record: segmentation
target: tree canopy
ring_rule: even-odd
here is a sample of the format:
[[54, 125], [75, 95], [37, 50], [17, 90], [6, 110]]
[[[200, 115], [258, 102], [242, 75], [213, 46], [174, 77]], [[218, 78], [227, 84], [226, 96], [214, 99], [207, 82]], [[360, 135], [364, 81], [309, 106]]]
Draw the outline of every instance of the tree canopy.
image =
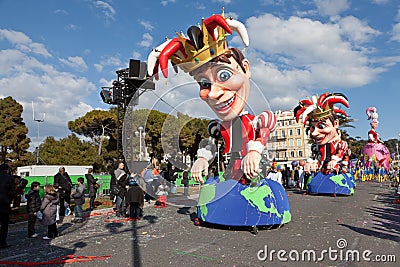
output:
[[2, 163], [7, 158], [14, 160], [14, 165], [18, 166], [22, 164], [21, 162], [27, 160], [28, 154], [27, 150], [28, 150], [31, 140], [27, 136], [28, 130], [22, 118], [23, 106], [20, 104], [10, 96], [0, 100], [0, 144], [1, 148], [0, 155]]

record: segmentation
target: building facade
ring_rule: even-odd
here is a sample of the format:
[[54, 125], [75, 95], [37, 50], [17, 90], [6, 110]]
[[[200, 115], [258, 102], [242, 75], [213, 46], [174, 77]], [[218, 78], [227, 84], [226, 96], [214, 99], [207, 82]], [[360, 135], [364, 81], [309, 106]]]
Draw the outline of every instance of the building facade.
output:
[[282, 164], [289, 164], [293, 161], [305, 160], [312, 156], [311, 145], [308, 137], [306, 134], [306, 128], [302, 122], [296, 122], [293, 111], [277, 111], [275, 113], [277, 120], [277, 126], [276, 131], [271, 134], [267, 145], [267, 149], [269, 158]]

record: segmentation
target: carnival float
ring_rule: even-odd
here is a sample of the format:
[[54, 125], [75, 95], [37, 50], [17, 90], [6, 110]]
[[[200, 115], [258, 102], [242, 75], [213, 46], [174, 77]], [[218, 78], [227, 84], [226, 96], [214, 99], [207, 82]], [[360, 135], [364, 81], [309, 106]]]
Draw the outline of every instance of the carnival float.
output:
[[340, 104], [349, 109], [349, 105], [347, 97], [341, 93], [325, 93], [319, 96], [314, 96], [310, 99], [304, 99], [299, 101], [299, 105], [294, 110], [294, 114], [298, 122], [301, 118], [304, 125], [308, 125], [308, 130], [315, 149], [315, 153], [314, 157], [318, 164], [318, 171], [307, 180], [307, 192], [311, 194], [330, 195], [350, 195], [354, 194], [355, 182], [354, 177], [347, 171], [351, 152], [346, 141], [342, 140], [341, 135], [340, 126], [348, 122], [348, 114], [336, 105]]
[[[158, 73], [160, 69], [164, 77], [168, 77], [168, 62], [170, 61], [175, 71], [181, 70], [193, 77], [197, 81], [201, 99], [205, 101], [218, 118], [211, 121], [208, 130], [210, 138], [201, 142], [197, 154], [197, 158], [191, 169], [191, 174], [194, 179], [202, 184], [197, 205], [197, 217], [196, 221], [200, 224], [211, 224], [226, 226], [242, 226], [251, 227], [281, 225], [291, 221], [290, 205], [285, 191], [280, 183], [261, 177], [258, 171], [262, 154], [269, 136], [276, 129], [276, 118], [273, 112], [266, 110], [257, 115], [250, 114], [245, 111], [250, 91], [250, 65], [240, 49], [228, 47], [227, 37], [236, 31], [246, 47], [250, 44], [246, 28], [241, 22], [226, 16], [222, 13], [201, 20], [201, 25], [189, 27], [186, 35], [181, 32], [174, 38], [166, 41], [151, 52], [148, 58], [148, 73], [157, 79], [161, 78]], [[230, 160], [222, 179], [213, 176], [204, 183], [203, 178], [215, 156], [217, 140], [222, 140], [226, 143], [224, 153], [229, 155]]]

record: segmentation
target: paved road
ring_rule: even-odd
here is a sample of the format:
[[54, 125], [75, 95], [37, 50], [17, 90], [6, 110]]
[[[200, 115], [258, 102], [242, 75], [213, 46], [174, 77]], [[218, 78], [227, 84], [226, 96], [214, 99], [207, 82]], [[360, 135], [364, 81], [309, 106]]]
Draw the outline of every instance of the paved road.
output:
[[[181, 208], [170, 206], [164, 209], [157, 209], [150, 206], [145, 206], [145, 215], [142, 220], [135, 222], [118, 220], [112, 214], [108, 220], [106, 215], [92, 216], [82, 224], [70, 224], [67, 219], [60, 227], [61, 236], [51, 241], [26, 238], [26, 224], [11, 225], [9, 241], [13, 246], [7, 249], [0, 250], [0, 261], [10, 261], [41, 262], [71, 254], [79, 256], [110, 256], [110, 258], [101, 258], [82, 263], [72, 263], [67, 266], [225, 266], [397, 266], [393, 263], [366, 262], [361, 255], [374, 260], [376, 255], [382, 255], [388, 259], [394, 254], [400, 262], [400, 205], [392, 203], [396, 193], [385, 184], [365, 183], [358, 185], [355, 195], [350, 197], [330, 197], [304, 195], [295, 191], [288, 191], [293, 221], [279, 229], [262, 230], [256, 235], [251, 233], [246, 229], [220, 229], [195, 226], [190, 219], [190, 214], [196, 210], [192, 208]], [[308, 254], [312, 259], [314, 251], [320, 262], [308, 262]], [[345, 261], [345, 255], [352, 259], [357, 257], [357, 252], [361, 261]], [[280, 249], [280, 258], [288, 262], [279, 261], [277, 253]], [[39, 233], [45, 234], [46, 228], [40, 228]], [[298, 254], [300, 260], [295, 260]]]

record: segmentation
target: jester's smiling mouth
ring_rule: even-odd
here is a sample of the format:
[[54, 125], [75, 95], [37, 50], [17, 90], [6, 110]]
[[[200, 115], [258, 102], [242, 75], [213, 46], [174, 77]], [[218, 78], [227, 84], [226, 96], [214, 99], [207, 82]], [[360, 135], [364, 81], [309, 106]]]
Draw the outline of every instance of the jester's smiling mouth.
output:
[[215, 109], [219, 111], [223, 111], [230, 107], [233, 103], [235, 101], [236, 95], [235, 93], [231, 98], [221, 103], [214, 106]]

